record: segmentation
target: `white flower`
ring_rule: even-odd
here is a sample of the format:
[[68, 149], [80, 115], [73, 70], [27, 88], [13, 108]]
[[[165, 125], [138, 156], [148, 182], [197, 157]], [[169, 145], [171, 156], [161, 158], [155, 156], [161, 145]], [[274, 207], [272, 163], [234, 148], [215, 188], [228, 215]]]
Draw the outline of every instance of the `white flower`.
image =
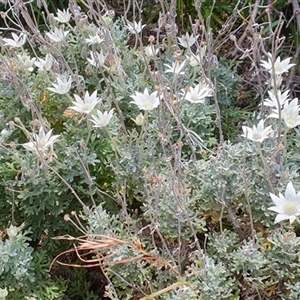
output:
[[22, 69], [25, 69], [31, 72], [34, 70], [34, 63], [36, 60], [36, 58], [30, 58], [30, 56], [24, 53], [25, 54], [19, 54], [17, 55], [19, 64]]
[[298, 98], [294, 98], [293, 100], [288, 103], [288, 102], [285, 103], [281, 113], [282, 115], [282, 117], [285, 123], [288, 128], [293, 128], [299, 125], [300, 125], [300, 119], [299, 112], [300, 108], [298, 104]]
[[63, 41], [64, 41], [67, 36], [69, 32], [70, 31], [64, 31], [61, 29], [59, 29], [55, 27], [54, 30], [55, 31], [51, 31], [45, 34], [50, 38], [50, 40], [54, 42], [59, 43]]
[[210, 97], [213, 96], [213, 91], [207, 83], [203, 82], [197, 84], [194, 88], [192, 87], [189, 88], [188, 92], [182, 91], [183, 100], [184, 99], [189, 101], [192, 103], [204, 103], [206, 97]]
[[292, 182], [289, 182], [286, 188], [285, 195], [284, 197], [281, 193], [279, 193], [279, 197], [274, 194], [270, 193], [271, 198], [275, 206], [270, 207], [267, 209], [274, 211], [278, 214], [275, 219], [275, 224], [284, 220], [289, 220], [292, 224], [300, 214], [300, 192], [296, 193], [294, 188]]
[[85, 42], [89, 45], [93, 45], [102, 43], [104, 41], [101, 37], [100, 39], [100, 36], [97, 34], [92, 36], [90, 35], [87, 39], [86, 37]]
[[[277, 90], [277, 96], [274, 94], [274, 91], [268, 91], [269, 97], [269, 98], [264, 101], [263, 104], [266, 106], [270, 107], [274, 107], [278, 110], [281, 109], [285, 102], [289, 100], [289, 92], [288, 90], [282, 93], [280, 90]], [[278, 102], [279, 101], [279, 103], [280, 107], [278, 109]], [[278, 96], [278, 101], [277, 100], [277, 99]]]
[[146, 45], [148, 46], [144, 47], [145, 54], [147, 58], [152, 58], [156, 57], [157, 53], [158, 53], [159, 49], [157, 49], [153, 44], [149, 44], [151, 45]]
[[113, 117], [114, 109], [112, 109], [108, 112], [109, 111], [105, 111], [103, 114], [101, 111], [97, 110], [97, 115], [93, 115], [90, 117], [92, 117], [91, 121], [94, 123], [93, 127], [100, 128], [104, 127], [108, 125], [109, 125], [111, 118]]
[[[283, 109], [281, 109], [281, 116], [285, 123], [288, 128], [293, 128], [299, 125], [300, 125], [300, 117], [299, 115], [300, 107], [298, 104], [298, 98], [294, 98], [291, 102], [285, 101]], [[277, 108], [272, 110], [272, 113], [267, 117], [272, 118], [279, 118], [279, 112]]]
[[53, 145], [57, 140], [59, 136], [60, 135], [53, 135], [52, 137], [52, 130], [51, 130], [46, 134], [43, 128], [44, 127], [40, 127], [39, 132], [39, 134], [33, 133], [32, 142], [29, 142], [22, 145], [24, 148], [30, 151], [46, 153], [48, 152], [49, 148], [53, 146]]
[[95, 107], [100, 101], [100, 100], [97, 96], [97, 91], [94, 91], [93, 94], [89, 95], [89, 93], [87, 90], [84, 97], [84, 99], [83, 99], [77, 95], [74, 95], [75, 101], [71, 102], [75, 105], [68, 108], [71, 109], [83, 114], [89, 114]]
[[149, 111], [154, 109], [158, 107], [160, 103], [159, 98], [157, 95], [157, 93], [159, 92], [155, 91], [151, 94], [149, 94], [148, 90], [146, 87], [143, 93], [135, 92], [135, 95], [131, 95], [131, 97], [134, 101], [129, 102], [132, 103], [136, 104], [139, 108], [140, 110], [144, 110]]
[[254, 124], [253, 128], [245, 127], [247, 126], [242, 126], [242, 129], [244, 133], [242, 136], [246, 137], [246, 138], [256, 142], [262, 142], [269, 137], [272, 132], [271, 126], [264, 128], [264, 121], [263, 119], [258, 123], [257, 128]]
[[280, 88], [282, 83], [283, 79], [282, 75], [277, 75], [275, 74], [274, 76], [270, 76], [270, 78], [268, 80], [268, 85], [274, 87], [276, 87], [278, 89]]
[[198, 37], [198, 36], [191, 35], [191, 37], [187, 32], [186, 35], [181, 37], [182, 38], [178, 37], [179, 44], [183, 47], [186, 48], [189, 48], [194, 45]]
[[177, 61], [173, 62], [172, 61], [172, 65], [165, 64], [165, 65], [167, 68], [166, 73], [172, 73], [178, 76], [179, 75], [183, 75], [185, 74], [184, 69], [186, 62], [187, 61], [182, 61], [184, 62], [180, 63]]
[[27, 37], [25, 33], [20, 33], [22, 34], [18, 35], [14, 33], [12, 33], [12, 38], [14, 39], [4, 38], [3, 39], [4, 43], [5, 42], [4, 46], [10, 46], [14, 48], [18, 48], [23, 46], [25, 44], [26, 40]]
[[106, 57], [101, 50], [100, 53], [96, 51], [90, 51], [91, 58], [89, 59], [88, 57], [87, 59], [90, 64], [96, 67], [102, 67], [104, 65]]
[[65, 10], [64, 8], [63, 11], [62, 11], [58, 9], [57, 12], [57, 17], [54, 17], [54, 19], [61, 23], [67, 23], [69, 22], [71, 17], [71, 12], [70, 14], [69, 9]]
[[49, 90], [55, 93], [63, 95], [63, 94], [67, 94], [70, 91], [72, 82], [72, 78], [70, 77], [67, 79], [63, 77], [58, 76], [56, 79], [57, 84], [53, 83], [52, 84], [53, 87], [46, 88]]
[[35, 61], [35, 65], [37, 66], [39, 70], [43, 71], [47, 71], [51, 70], [53, 62], [53, 57], [51, 55], [47, 54], [46, 55], [45, 59], [40, 58], [39, 57], [37, 61]]
[[200, 67], [198, 66], [203, 64], [203, 63], [206, 52], [206, 46], [202, 46], [201, 48], [200, 46], [195, 55], [192, 53], [188, 58], [189, 64], [193, 67]]
[[261, 65], [270, 73], [272, 74], [273, 73], [276, 75], [281, 75], [286, 72], [289, 71], [287, 70], [296, 64], [289, 64], [291, 58], [284, 59], [282, 62], [280, 57], [277, 57], [276, 61], [273, 63], [272, 53], [268, 53], [268, 61], [261, 61]]
[[145, 26], [141, 24], [141, 20], [137, 23], [135, 20], [132, 24], [131, 22], [127, 22], [127, 26], [126, 24], [125, 26], [129, 31], [131, 34], [139, 34]]

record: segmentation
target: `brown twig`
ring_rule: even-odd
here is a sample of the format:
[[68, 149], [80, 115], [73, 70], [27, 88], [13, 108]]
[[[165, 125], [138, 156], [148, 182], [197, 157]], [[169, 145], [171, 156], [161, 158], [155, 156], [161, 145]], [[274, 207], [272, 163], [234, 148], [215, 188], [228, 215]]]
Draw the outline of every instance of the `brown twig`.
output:
[[[296, 21], [297, 22], [298, 34], [300, 34], [300, 8], [299, 4], [297, 0], [292, 0], [293, 8], [293, 14]], [[295, 70], [297, 68], [292, 68], [289, 75], [288, 80], [286, 85], [288, 89], [290, 89], [292, 88], [293, 80], [294, 82]], [[297, 48], [297, 49], [293, 58], [293, 62], [297, 63], [299, 59], [300, 51], [300, 44]]]
[[253, 33], [252, 25], [255, 23], [255, 19], [258, 13], [259, 4], [260, 0], [256, 0], [254, 6], [254, 8], [250, 16], [247, 27], [246, 28], [239, 40], [237, 42], [238, 47], [236, 47], [232, 53], [232, 57], [235, 57], [239, 49], [242, 45], [244, 41], [249, 34], [249, 33]]

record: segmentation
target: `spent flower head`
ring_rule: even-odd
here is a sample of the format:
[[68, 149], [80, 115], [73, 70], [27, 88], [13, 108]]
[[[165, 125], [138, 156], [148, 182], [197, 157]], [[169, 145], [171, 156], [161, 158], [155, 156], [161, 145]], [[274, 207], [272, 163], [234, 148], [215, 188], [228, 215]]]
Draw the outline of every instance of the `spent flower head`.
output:
[[149, 93], [147, 88], [146, 87], [143, 93], [135, 92], [135, 95], [131, 95], [131, 97], [134, 101], [129, 102], [132, 103], [136, 104], [139, 108], [141, 110], [149, 111], [154, 109], [158, 107], [160, 103], [159, 97], [157, 96], [158, 92], [156, 91], [150, 94]]
[[46, 88], [49, 90], [55, 93], [63, 95], [63, 94], [67, 94], [70, 91], [72, 82], [72, 78], [70, 76], [67, 80], [65, 77], [57, 76], [56, 81], [56, 83], [52, 83], [52, 87]]
[[109, 111], [105, 111], [103, 114], [101, 111], [97, 110], [96, 115], [92, 115], [91, 118], [91, 122], [93, 122], [93, 127], [98, 128], [102, 128], [108, 126], [110, 122], [112, 117], [113, 117], [114, 109], [112, 109], [108, 112]]
[[277, 75], [281, 75], [289, 70], [289, 68], [290, 68], [296, 64], [289, 64], [291, 58], [284, 59], [282, 62], [280, 57], [279, 57], [273, 62], [273, 58], [271, 53], [268, 53], [268, 61], [261, 60], [261, 64], [269, 73]]
[[261, 143], [262, 142], [266, 139], [270, 137], [270, 135], [272, 132], [271, 126], [264, 128], [264, 120], [262, 119], [258, 124], [256, 127], [254, 124], [253, 128], [248, 127], [246, 126], [242, 126], [243, 133], [242, 136], [253, 141]]
[[87, 114], [91, 113], [96, 106], [101, 100], [97, 97], [97, 90], [95, 90], [90, 96], [88, 91], [87, 90], [83, 99], [79, 96], [75, 94], [74, 97], [75, 99], [76, 100], [71, 103], [74, 105], [68, 108], [71, 109], [82, 114]]
[[25, 33], [21, 33], [18, 35], [14, 33], [12, 33], [12, 39], [7, 38], [3, 38], [4, 43], [5, 42], [4, 46], [9, 46], [13, 48], [19, 48], [23, 46], [25, 44], [26, 40], [27, 37]]
[[69, 9], [63, 9], [63, 10], [62, 12], [59, 8], [57, 11], [57, 17], [54, 17], [54, 19], [61, 23], [68, 23], [70, 21], [71, 17], [71, 12], [70, 14]]
[[300, 214], [300, 192], [296, 193], [294, 188], [292, 182], [288, 182], [286, 189], [284, 197], [280, 192], [278, 197], [274, 194], [270, 193], [270, 196], [275, 206], [269, 207], [268, 209], [273, 211], [277, 213], [277, 215], [275, 219], [275, 224], [284, 220], [289, 220], [291, 224], [295, 221]]
[[53, 146], [53, 145], [58, 139], [59, 135], [52, 135], [52, 129], [48, 131], [47, 135], [42, 127], [40, 127], [39, 132], [39, 134], [33, 133], [32, 137], [32, 141], [21, 145], [26, 149], [30, 151], [37, 152], [41, 152], [44, 154], [48, 152], [49, 148]]

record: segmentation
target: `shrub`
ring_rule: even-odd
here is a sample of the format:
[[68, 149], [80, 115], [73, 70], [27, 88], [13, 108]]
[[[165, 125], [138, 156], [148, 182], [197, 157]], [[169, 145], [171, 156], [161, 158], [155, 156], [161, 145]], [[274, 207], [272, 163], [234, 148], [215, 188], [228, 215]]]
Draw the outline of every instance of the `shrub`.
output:
[[[170, 6], [161, 6], [156, 37], [148, 35], [148, 43], [143, 38], [144, 25], [136, 14], [129, 22], [127, 15], [118, 18], [103, 5], [86, 5], [87, 13], [72, 1], [68, 8], [53, 15], [46, 13], [47, 30], [41, 32], [33, 22], [25, 4], [9, 3], [7, 20], [16, 25], [1, 39], [0, 122], [2, 126], [0, 160], [1, 228], [7, 228], [8, 239], [1, 240], [0, 297], [11, 299], [31, 298], [40, 299], [58, 299], [67, 296], [94, 299], [105, 297], [112, 299], [213, 299], [242, 299], [279, 297], [297, 299], [296, 287], [299, 276], [297, 225], [300, 209], [297, 179], [299, 107], [298, 102], [283, 85], [284, 77], [294, 66], [289, 59], [280, 58], [275, 50], [284, 44], [280, 36], [281, 20], [272, 24], [270, 15], [252, 24], [263, 8], [248, 6], [251, 21], [241, 36], [235, 31], [224, 37], [224, 25], [216, 38], [212, 36], [207, 15], [205, 21], [201, 19], [199, 1], [195, 3], [199, 19], [192, 21], [191, 32], [178, 35], [174, 12], [177, 1], [170, 1]], [[232, 62], [218, 56], [218, 47], [226, 41], [234, 45], [233, 57], [238, 53], [251, 65], [257, 85], [254, 90], [258, 95], [254, 102], [261, 104], [253, 111], [239, 111], [240, 89], [246, 77], [236, 73], [248, 64]], [[98, 272], [102, 286], [96, 293], [89, 278], [90, 270]], [[230, 29], [239, 28], [237, 19], [228, 19]], [[46, 270], [51, 259], [61, 251], [50, 266], [52, 279]], [[252, 40], [252, 45], [244, 45], [247, 31]], [[61, 272], [67, 265], [70, 269], [64, 277]], [[273, 45], [271, 53], [267, 52], [269, 43]], [[186, 7], [192, 4], [187, 1], [183, 2]]]

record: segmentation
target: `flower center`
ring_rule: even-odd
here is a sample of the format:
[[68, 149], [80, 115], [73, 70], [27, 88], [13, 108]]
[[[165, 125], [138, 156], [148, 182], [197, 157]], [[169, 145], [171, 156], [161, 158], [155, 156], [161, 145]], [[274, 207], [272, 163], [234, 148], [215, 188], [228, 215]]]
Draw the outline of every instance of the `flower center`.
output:
[[260, 133], [256, 132], [257, 133], [253, 133], [253, 138], [252, 136], [253, 140], [258, 140], [262, 138], [260, 137], [262, 137]]
[[290, 215], [295, 215], [299, 210], [297, 203], [296, 203], [293, 201], [288, 201], [284, 204], [283, 209], [284, 213], [287, 215], [292, 216]]
[[197, 93], [191, 93], [191, 99], [195, 101], [199, 100], [199, 94]]
[[143, 104], [144, 111], [145, 110], [152, 110], [153, 109], [153, 105], [151, 101], [145, 101]]
[[287, 119], [285, 122], [288, 128], [292, 128], [296, 127], [296, 123], [294, 119]]
[[42, 149], [44, 148], [46, 144], [45, 140], [41, 139], [43, 140], [39, 140], [38, 142], [38, 146], [41, 150]]
[[91, 108], [90, 104], [85, 104], [82, 106], [82, 110], [87, 113], [88, 112], [90, 111], [90, 106]]
[[275, 65], [274, 67], [276, 75], [277, 74], [282, 74], [283, 73], [283, 69], [282, 69], [281, 65], [277, 64], [279, 65]]

